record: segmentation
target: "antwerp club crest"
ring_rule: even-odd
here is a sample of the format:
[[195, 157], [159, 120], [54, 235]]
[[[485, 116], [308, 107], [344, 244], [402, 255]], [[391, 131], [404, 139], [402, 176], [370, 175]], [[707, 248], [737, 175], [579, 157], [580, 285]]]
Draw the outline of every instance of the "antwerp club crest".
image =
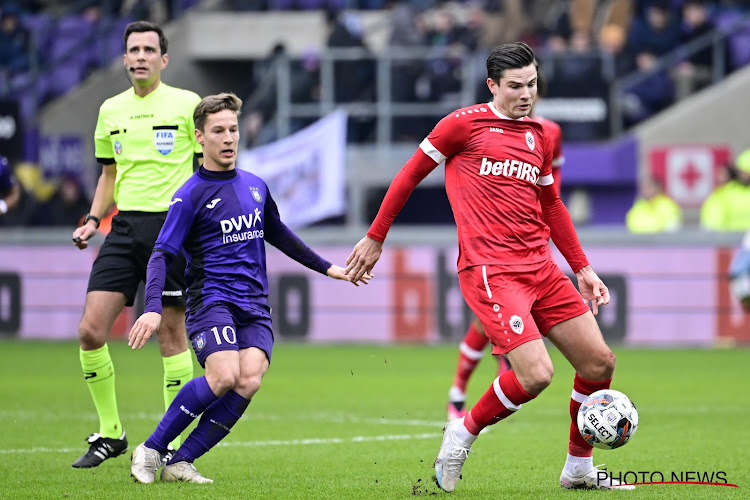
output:
[[262, 198], [257, 187], [249, 187], [250, 190], [254, 200], [259, 203], [262, 201]]
[[517, 315], [513, 315], [510, 319], [510, 326], [513, 332], [520, 335], [524, 329], [524, 324], [522, 319]]
[[534, 137], [530, 131], [527, 131], [525, 137], [527, 145], [532, 152], [535, 148], [535, 141]]

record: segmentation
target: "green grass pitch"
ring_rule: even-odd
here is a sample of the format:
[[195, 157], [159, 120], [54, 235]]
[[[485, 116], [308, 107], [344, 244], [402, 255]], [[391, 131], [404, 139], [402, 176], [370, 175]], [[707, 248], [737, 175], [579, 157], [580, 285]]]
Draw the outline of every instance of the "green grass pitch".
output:
[[[0, 341], [0, 499], [248, 499], [378, 499], [449, 495], [434, 486], [432, 465], [440, 443], [447, 394], [456, 360], [456, 346], [321, 346], [279, 343], [262, 389], [227, 439], [195, 464], [202, 473], [216, 481], [213, 485], [167, 484], [139, 485], [129, 477], [129, 452], [92, 470], [75, 470], [70, 465], [85, 449], [84, 437], [98, 429], [96, 415], [80, 371], [77, 344]], [[628, 394], [637, 405], [641, 421], [636, 435], [626, 447], [612, 451], [595, 450], [595, 464], [605, 463], [611, 471], [657, 471], [663, 474], [724, 471], [726, 480], [740, 487], [689, 485], [648, 485], [632, 491], [563, 491], [557, 484], [565, 456], [568, 431], [568, 404], [572, 385], [573, 371], [557, 351], [551, 352], [557, 370], [551, 386], [535, 401], [479, 438], [463, 470], [463, 477], [451, 498], [509, 498], [570, 499], [602, 497], [655, 498], [750, 498], [750, 424], [750, 350], [642, 350], [617, 348], [618, 367], [612, 387]], [[120, 341], [109, 344], [115, 365], [121, 416], [132, 448], [148, 436], [160, 417], [162, 368], [155, 342], [135, 353]], [[497, 364], [487, 356], [468, 387], [471, 404], [489, 387]]]

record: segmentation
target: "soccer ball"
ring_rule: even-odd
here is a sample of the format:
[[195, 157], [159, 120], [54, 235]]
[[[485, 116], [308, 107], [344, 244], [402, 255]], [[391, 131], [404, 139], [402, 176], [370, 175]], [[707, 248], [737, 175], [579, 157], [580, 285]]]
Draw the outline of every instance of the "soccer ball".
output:
[[577, 422], [578, 428], [584, 440], [596, 448], [605, 449], [613, 449], [621, 447], [629, 441], [636, 432], [638, 424], [638, 413], [636, 407], [626, 395], [616, 390], [606, 389], [594, 392], [584, 400], [579, 409], [577, 416]]

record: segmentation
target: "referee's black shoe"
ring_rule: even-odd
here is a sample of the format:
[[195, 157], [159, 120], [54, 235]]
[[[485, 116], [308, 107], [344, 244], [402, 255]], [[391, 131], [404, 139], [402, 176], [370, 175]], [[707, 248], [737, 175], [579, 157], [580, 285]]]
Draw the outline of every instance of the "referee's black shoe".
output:
[[71, 466], [75, 468], [91, 468], [99, 466], [104, 460], [116, 457], [126, 452], [128, 443], [126, 435], [124, 431], [120, 438], [106, 438], [101, 436], [97, 433], [90, 435], [86, 439], [90, 446], [87, 452], [76, 460]]

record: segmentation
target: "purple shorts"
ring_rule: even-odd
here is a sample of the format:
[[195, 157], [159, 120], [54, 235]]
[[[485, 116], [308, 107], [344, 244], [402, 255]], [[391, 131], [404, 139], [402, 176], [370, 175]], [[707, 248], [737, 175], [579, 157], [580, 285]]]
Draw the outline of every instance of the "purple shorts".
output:
[[201, 366], [205, 368], [205, 360], [211, 354], [219, 351], [232, 350], [236, 351], [252, 347], [258, 348], [265, 352], [270, 364], [274, 340], [271, 316], [269, 312], [259, 309], [242, 309], [232, 304], [222, 303], [211, 303], [195, 313], [190, 314], [186, 322], [187, 331], [194, 351]]

